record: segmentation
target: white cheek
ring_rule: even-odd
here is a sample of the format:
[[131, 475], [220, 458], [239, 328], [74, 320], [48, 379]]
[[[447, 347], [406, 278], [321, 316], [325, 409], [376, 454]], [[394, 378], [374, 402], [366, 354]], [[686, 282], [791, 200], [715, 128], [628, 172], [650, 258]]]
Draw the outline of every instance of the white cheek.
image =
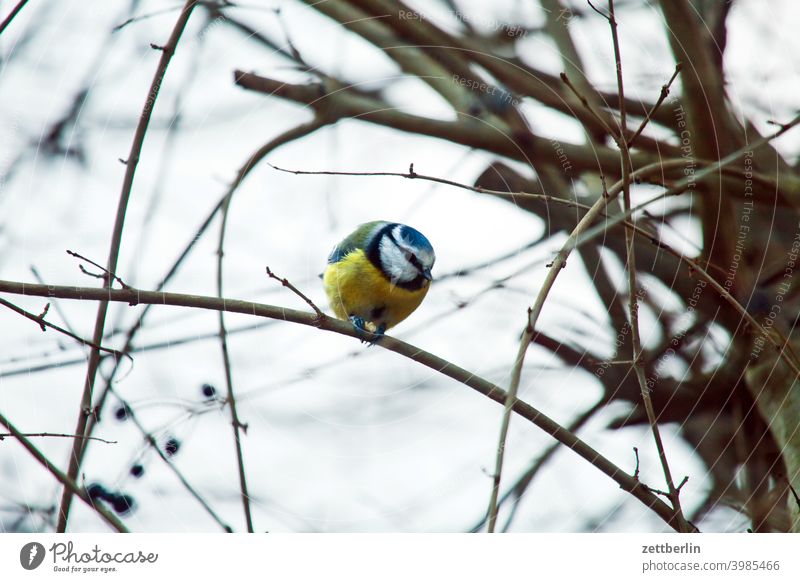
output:
[[380, 246], [381, 263], [386, 272], [392, 280], [406, 281], [410, 281], [417, 277], [418, 273], [414, 266], [406, 259], [404, 253], [397, 246], [390, 242], [384, 241]]

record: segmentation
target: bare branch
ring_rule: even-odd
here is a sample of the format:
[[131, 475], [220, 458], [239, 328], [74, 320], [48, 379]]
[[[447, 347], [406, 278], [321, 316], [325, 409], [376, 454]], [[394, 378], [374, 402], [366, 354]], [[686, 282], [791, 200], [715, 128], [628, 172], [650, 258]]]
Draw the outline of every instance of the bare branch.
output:
[[189, 494], [197, 500], [203, 508], [216, 523], [226, 532], [232, 532], [233, 530], [213, 509], [210, 505], [188, 480], [183, 473], [165, 453], [159, 445], [155, 437], [143, 425], [134, 411], [134, 408], [111, 387], [109, 391], [113, 393], [115, 398], [126, 408], [127, 417], [134, 424], [146, 441], [159, 457], [169, 468], [178, 479]]
[[108, 270], [92, 260], [76, 252], [66, 249], [67, 254], [89, 263], [98, 268], [104, 273], [100, 275], [97, 275], [90, 273], [81, 265], [79, 265], [83, 273], [105, 280], [108, 280], [109, 278], [118, 282], [122, 288], [129, 288], [129, 286], [118, 276], [113, 272]]
[[[204, 296], [137, 290], [86, 288], [70, 286], [52, 286], [0, 280], [0, 291], [23, 295], [99, 301], [106, 300], [114, 302], [180, 306], [244, 314], [296, 323], [361, 340], [360, 336], [350, 323], [327, 317], [322, 321], [313, 313], [246, 301]], [[511, 402], [512, 410], [558, 440], [616, 482], [625, 491], [629, 492], [673, 527], [678, 527], [673, 521], [672, 509], [654, 496], [640, 483], [574, 434], [526, 402], [516, 399]], [[389, 336], [384, 336], [379, 346], [412, 360], [469, 387], [496, 402], [505, 405], [507, 400], [505, 390], [473, 373], [408, 343]]]
[[0, 297], [0, 304], [37, 323], [43, 331], [50, 328], [73, 339], [82, 345], [85, 345], [97, 350], [110, 354], [119, 359], [126, 357], [132, 362], [133, 358], [129, 355], [114, 349], [104, 347], [93, 342], [80, 337], [70, 331], [50, 322], [46, 321], [44, 318], [49, 308], [49, 304], [47, 304], [42, 313], [37, 316]]
[[564, 83], [580, 101], [584, 107], [596, 121], [597, 121], [607, 134], [616, 140], [617, 138], [616, 134], [590, 103], [586, 97], [582, 95], [572, 83], [566, 73], [562, 72], [560, 77]]
[[76, 484], [76, 482], [57, 468], [39, 449], [28, 440], [24, 434], [20, 431], [0, 412], [0, 425], [2, 425], [17, 439], [34, 458], [74, 495], [76, 495], [85, 503], [96, 512], [113, 528], [121, 533], [126, 533], [129, 531], [120, 520], [100, 504], [93, 503], [86, 493], [85, 489]]
[[22, 9], [29, 0], [20, 0], [14, 7], [6, 18], [0, 24], [0, 36], [8, 26], [17, 15]]
[[[164, 48], [144, 104], [126, 163], [126, 168], [113, 229], [106, 272], [111, 273], [116, 271], [126, 213], [137, 166], [154, 105], [168, 66], [191, 13], [198, 0], [187, 0]], [[75, 433], [84, 436], [92, 407], [92, 394], [100, 359], [100, 350], [93, 347], [90, 355]], [[70, 457], [67, 475], [74, 481], [78, 474], [83, 455], [84, 443], [83, 439], [75, 439]], [[57, 527], [59, 534], [66, 531], [73, 491], [66, 487], [62, 496]], [[93, 344], [99, 345], [103, 336], [108, 305], [107, 301], [101, 301], [98, 306], [93, 338]], [[112, 281], [106, 279], [105, 286], [110, 289]]]
[[[236, 84], [247, 89], [311, 106], [321, 113], [335, 112], [341, 116], [388, 127], [411, 133], [439, 138], [458, 144], [485, 150], [536, 166], [529, 153], [535, 150], [537, 157], [535, 162], [560, 168], [560, 163], [547, 138], [527, 132], [522, 142], [514, 135], [499, 130], [487, 122], [479, 119], [448, 121], [405, 113], [382, 100], [363, 94], [332, 79], [326, 79], [321, 87], [319, 83], [305, 85], [293, 84], [237, 70], [234, 74]], [[577, 171], [583, 170], [595, 172], [599, 169], [607, 175], [616, 175], [618, 168], [618, 154], [610, 148], [601, 144], [589, 150], [582, 145], [561, 142], [561, 147]], [[634, 156], [634, 162], [638, 166], [656, 162], [665, 157], [680, 157], [680, 150], [668, 144], [662, 144], [659, 156], [646, 152], [637, 152]]]
[[278, 281], [285, 287], [289, 288], [290, 290], [308, 304], [316, 313], [319, 318], [323, 318], [326, 316], [315, 303], [303, 293], [296, 288], [288, 279], [279, 277], [267, 265], [266, 272], [269, 277]]
[[[682, 67], [682, 63], [678, 62], [672, 76], [666, 84], [662, 86], [659, 98], [649, 111], [634, 134], [628, 140], [627, 144], [628, 148], [632, 147], [635, 141], [651, 120], [653, 115], [661, 105], [669, 94], [669, 90], [672, 84], [677, 77]], [[621, 96], [620, 100], [622, 109], [625, 105], [624, 97]]]
[[[222, 199], [220, 209], [221, 213], [220, 230], [217, 248], [217, 259], [216, 280], [218, 297], [223, 297], [223, 271], [224, 247], [230, 204], [239, 186], [252, 169], [269, 153], [288, 143], [310, 134], [329, 123], [338, 119], [334, 116], [315, 115], [313, 120], [290, 129], [275, 137], [256, 151], [239, 171], [236, 178]], [[248, 532], [254, 532], [244, 461], [244, 456], [241, 444], [241, 433], [243, 429], [246, 434], [247, 425], [242, 423], [239, 418], [233, 384], [231, 364], [227, 339], [228, 334], [223, 311], [219, 311], [218, 318], [220, 346], [223, 358], [227, 392], [227, 398], [231, 415], [240, 485], [240, 491]]]
[[[220, 347], [223, 359], [223, 367], [226, 381], [227, 397], [231, 418], [236, 456], [240, 490], [247, 531], [252, 534], [254, 530], [244, 459], [244, 454], [241, 441], [242, 433], [247, 431], [247, 425], [241, 422], [238, 412], [232, 376], [232, 368], [227, 339], [227, 330], [223, 311], [218, 311], [218, 316]], [[236, 185], [233, 185], [223, 204], [217, 254], [217, 293], [220, 299], [223, 295], [223, 262], [224, 254], [223, 249], [227, 224], [228, 211]]]
[[[89, 439], [108, 444], [117, 444], [118, 441], [112, 441], [96, 437], [58, 433], [42, 432], [40, 433], [22, 433], [19, 435], [27, 438], [40, 437], [74, 438], [75, 439]], [[0, 441], [1, 441], [8, 437], [18, 438], [18, 435], [11, 433], [0, 433]]]
[[[644, 369], [642, 344], [639, 323], [639, 293], [637, 281], [634, 238], [627, 228], [625, 232], [626, 241], [629, 307], [630, 311], [633, 369], [639, 384], [642, 398], [664, 475], [679, 531], [688, 532], [692, 530], [687, 522], [680, 505], [679, 490], [675, 487], [667, 457], [665, 452]], [[620, 150], [620, 162], [623, 179], [623, 206], [626, 211], [631, 208], [630, 186], [631, 182], [631, 166], [629, 149], [625, 134], [627, 115], [624, 103], [624, 86], [621, 55], [614, 4], [614, 0], [608, 0], [609, 12], [608, 20], [610, 26], [615, 59], [618, 91], [620, 98], [620, 130], [617, 140]]]

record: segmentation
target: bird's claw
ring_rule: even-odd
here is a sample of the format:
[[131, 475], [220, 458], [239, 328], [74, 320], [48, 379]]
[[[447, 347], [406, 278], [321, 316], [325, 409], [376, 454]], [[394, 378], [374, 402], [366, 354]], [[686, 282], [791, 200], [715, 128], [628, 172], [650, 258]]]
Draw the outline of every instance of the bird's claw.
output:
[[365, 320], [358, 316], [350, 316], [350, 320], [354, 327], [361, 343], [368, 344], [368, 347], [374, 346], [384, 335], [386, 330], [385, 324], [380, 324], [374, 332], [367, 329]]
[[386, 325], [381, 323], [377, 328], [373, 335], [373, 339], [369, 343], [369, 347], [373, 346], [380, 340], [384, 337], [386, 329]]

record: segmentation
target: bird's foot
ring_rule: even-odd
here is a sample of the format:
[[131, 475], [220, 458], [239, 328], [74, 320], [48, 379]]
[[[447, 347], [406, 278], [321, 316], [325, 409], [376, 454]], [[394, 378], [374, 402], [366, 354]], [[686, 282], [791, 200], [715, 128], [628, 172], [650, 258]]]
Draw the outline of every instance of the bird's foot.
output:
[[383, 336], [386, 330], [385, 324], [379, 325], [374, 332], [367, 328], [367, 322], [361, 317], [352, 315], [349, 318], [354, 327], [361, 342], [373, 347]]
[[364, 319], [358, 316], [352, 315], [349, 318], [354, 328], [359, 339], [363, 343], [368, 343], [366, 336], [371, 333], [366, 327], [366, 323]]
[[386, 324], [382, 324], [378, 326], [373, 334], [372, 340], [368, 342], [370, 347], [374, 346], [374, 345], [384, 337], [386, 329]]

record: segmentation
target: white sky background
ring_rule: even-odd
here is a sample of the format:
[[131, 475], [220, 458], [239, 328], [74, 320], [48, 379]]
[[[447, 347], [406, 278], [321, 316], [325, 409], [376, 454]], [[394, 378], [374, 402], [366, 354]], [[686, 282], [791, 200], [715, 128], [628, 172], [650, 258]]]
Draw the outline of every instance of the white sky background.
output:
[[[486, 511], [502, 408], [453, 381], [380, 348], [365, 349], [354, 340], [300, 326], [270, 322], [260, 329], [230, 336], [233, 375], [243, 421], [249, 425], [244, 450], [257, 531], [464, 531]], [[177, 16], [178, 2], [139, 2], [135, 15], [177, 8], [131, 24], [109, 37], [109, 29], [129, 18], [129, 2], [30, 2], [0, 40], [0, 279], [32, 281], [31, 265], [53, 284], [95, 285], [64, 251], [70, 248], [104, 265], [127, 153], [159, 56], [148, 44], [165, 42]], [[165, 78], [137, 170], [123, 240], [119, 274], [137, 288], [152, 289], [213, 206], [248, 155], [273, 136], [312, 117], [304, 108], [234, 87], [232, 71], [238, 68], [301, 83], [310, 79], [224, 24], [204, 30], [206, 12], [197, 8]], [[265, 264], [295, 283], [321, 305], [327, 305], [318, 278], [330, 248], [358, 223], [380, 218], [410, 223], [428, 236], [437, 251], [436, 277], [520, 248], [543, 234], [543, 222], [507, 203], [426, 182], [387, 178], [290, 176], [260, 165], [241, 186], [232, 203], [226, 245], [225, 296], [302, 308], [302, 302], [264, 275]], [[238, 530], [244, 529], [228, 410], [203, 403], [200, 387], [206, 381], [225, 391], [219, 342], [209, 339], [137, 355], [133, 370], [114, 385], [149, 429], [161, 437], [174, 434], [183, 444], [174, 461], [219, 513]], [[392, 333], [506, 387], [526, 313], [561, 237], [490, 268], [436, 284], [419, 310]], [[800, 5], [792, 1], [738, 0], [730, 17], [726, 61], [730, 99], [766, 132], [766, 119], [787, 120], [797, 106]], [[0, 410], [25, 432], [73, 432], [85, 371], [84, 363], [25, 374], [25, 368], [83, 357], [83, 348], [6, 310], [0, 310]], [[405, 171], [413, 161], [416, 171], [472, 183], [491, 159], [449, 143], [410, 135], [347, 120], [270, 154], [273, 164], [307, 170]], [[115, 421], [113, 396], [95, 435], [118, 444], [93, 443], [83, 468], [84, 479], [133, 495], [138, 509], [123, 519], [134, 531], [217, 531], [217, 527], [144, 442], [132, 423]], [[667, 526], [598, 471], [568, 451], [560, 451], [528, 490], [512, 529], [516, 531], [663, 531]], [[398, 71], [381, 53], [298, 2], [276, 2], [292, 41], [308, 62], [372, 89], [393, 83], [388, 95], [400, 109], [441, 118], [449, 112], [429, 88], [413, 80], [394, 81]], [[627, 2], [618, 13], [627, 93], [653, 100], [673, 69], [658, 11], [646, 2]], [[563, 424], [593, 404], [601, 390], [591, 374], [567, 368], [541, 350], [531, 348], [520, 396]], [[33, 514], [19, 523], [18, 504], [44, 508], [57, 503], [61, 488], [16, 442], [0, 441], [0, 530], [50, 528]], [[605, 314], [579, 261], [572, 261], [559, 278], [541, 318], [542, 329], [559, 339], [594, 334], [599, 345], [609, 345]], [[580, 436], [621, 466], [633, 470], [632, 446], [640, 448], [642, 479], [659, 488], [663, 480], [647, 429], [604, 430], [604, 423], [624, 411], [617, 404], [583, 428]], [[216, 332], [217, 313], [155, 307], [136, 345]], [[605, 22], [594, 16], [571, 25], [583, 58], [599, 88], [614, 88], [610, 40]], [[214, 295], [218, 225], [214, 224], [169, 286], [170, 291]], [[92, 91], [69, 137], [84, 148], [85, 163], [40, 152], [42, 138], [88, 81]], [[503, 484], [508, 487], [552, 440], [528, 422], [515, 419], [510, 430]], [[542, 24], [542, 13], [533, 2], [457, 2], [477, 27], [508, 19], [533, 26]], [[690, 477], [681, 497], [690, 512], [707, 487], [704, 468], [672, 431], [664, 430], [674, 475]], [[561, 71], [557, 54], [544, 38], [531, 32], [519, 45], [523, 58], [552, 73]], [[254, 2], [229, 13], [278, 40], [283, 36], [275, 14]], [[568, 119], [552, 114], [529, 120], [537, 133], [579, 143], [583, 138]], [[59, 306], [80, 335], [91, 337], [97, 304], [61, 301]], [[719, 509], [698, 526], [705, 530], [741, 530], [744, 522], [737, 514]], [[96, 515], [76, 500], [71, 519], [72, 531], [105, 530]], [[66, 464], [68, 439], [35, 440], [55, 463]], [[533, 265], [502, 288], [483, 294], [462, 311], [454, 306], [526, 265]], [[108, 325], [129, 325], [141, 309], [112, 304]], [[797, 152], [798, 134], [787, 135], [776, 144], [782, 152]], [[38, 314], [45, 301], [7, 298]], [[147, 471], [140, 480], [128, 475], [131, 463], [140, 460]], [[229, 315], [229, 330], [253, 323], [252, 318]], [[168, 143], [168, 127], [178, 107], [181, 126]], [[429, 0], [412, 3], [423, 13], [435, 4]], [[3, 1], [0, 11], [4, 16], [15, 2]], [[697, 238], [693, 224], [680, 236]]]

